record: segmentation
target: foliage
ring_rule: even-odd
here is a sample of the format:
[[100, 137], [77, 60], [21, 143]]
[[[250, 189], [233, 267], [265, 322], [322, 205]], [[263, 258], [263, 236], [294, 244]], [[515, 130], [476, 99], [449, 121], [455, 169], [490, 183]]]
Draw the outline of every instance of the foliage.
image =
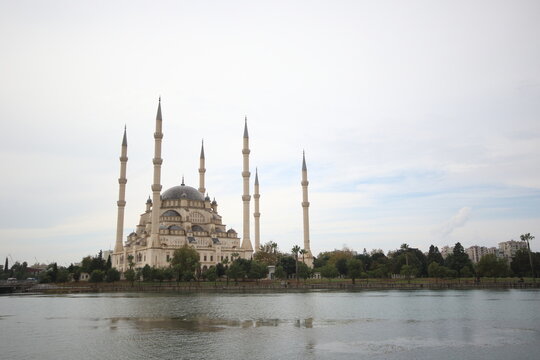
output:
[[136, 274], [134, 270], [131, 268], [124, 272], [124, 276], [127, 281], [131, 282], [132, 287], [136, 278]]
[[216, 266], [216, 274], [218, 278], [224, 276], [225, 274], [226, 269], [224, 264], [220, 263], [219, 262]]
[[408, 281], [410, 282], [411, 277], [417, 276], [418, 270], [415, 266], [411, 265], [403, 265], [400, 270], [400, 274], [405, 276]]
[[445, 264], [448, 268], [457, 272], [458, 277], [461, 277], [462, 270], [468, 271], [463, 268], [467, 268], [469, 273], [472, 273], [472, 263], [470, 259], [464, 250], [463, 246], [458, 242], [454, 247], [453, 253], [448, 256], [445, 261]]
[[171, 260], [171, 265], [175, 271], [177, 275], [177, 281], [180, 281], [180, 279], [189, 279], [188, 281], [192, 279], [194, 274], [200, 263], [199, 260], [199, 256], [198, 252], [194, 249], [186, 245], [181, 248], [174, 251], [173, 256]]
[[503, 277], [508, 276], [509, 270], [506, 260], [502, 259], [498, 259], [495, 254], [487, 254], [481, 258], [476, 266], [476, 271], [478, 276], [487, 277]]
[[339, 274], [338, 270], [337, 269], [334, 265], [328, 264], [318, 269], [320, 272], [322, 277], [330, 279], [332, 278], [336, 278]]
[[250, 268], [248, 274], [248, 278], [257, 280], [265, 278], [268, 274], [268, 266], [263, 263], [256, 261], [252, 260], [254, 261], [251, 261]]
[[[516, 253], [512, 260], [511, 265], [511, 269], [514, 274], [521, 277], [528, 276], [532, 276], [529, 256], [529, 252], [524, 249], [519, 249]], [[535, 275], [540, 273], [540, 252], [535, 252], [531, 253], [531, 257], [535, 271]]]
[[218, 276], [217, 267], [215, 266], [210, 266], [210, 268], [203, 273], [203, 277], [208, 281], [214, 282], [217, 280]]
[[259, 262], [268, 265], [276, 265], [279, 257], [281, 255], [278, 251], [277, 243], [270, 241], [260, 246], [259, 250], [255, 254], [253, 259]]
[[112, 282], [119, 281], [120, 279], [120, 274], [118, 270], [114, 268], [109, 268], [106, 273], [106, 281], [108, 282]]
[[312, 269], [309, 268], [305, 263], [301, 262], [298, 266], [298, 277], [305, 280], [312, 276]]
[[363, 270], [363, 265], [362, 261], [356, 258], [352, 258], [348, 260], [346, 264], [348, 276], [352, 279], [352, 283], [355, 284], [355, 279], [361, 277]]
[[431, 245], [429, 249], [426, 261], [427, 264], [431, 264], [434, 262], [438, 264], [438, 265], [442, 265], [444, 264], [444, 260], [437, 246]]
[[296, 269], [296, 262], [294, 258], [294, 257], [287, 255], [280, 257], [278, 261], [278, 266], [282, 267], [285, 272], [287, 276], [285, 277], [288, 277], [295, 273]]
[[274, 273], [275, 278], [283, 280], [287, 278], [287, 274], [286, 272], [282, 266], [277, 266]]
[[441, 265], [435, 261], [434, 261], [429, 264], [428, 269], [428, 274], [430, 277], [439, 278], [443, 278], [448, 276], [449, 274], [449, 269]]
[[90, 273], [90, 277], [89, 281], [95, 283], [101, 282], [104, 280], [105, 274], [102, 270], [93, 270], [91, 274]]
[[59, 283], [64, 283], [69, 281], [70, 277], [69, 271], [64, 267], [62, 267], [58, 269], [56, 276], [56, 282]]
[[149, 281], [153, 279], [152, 268], [147, 264], [142, 268], [141, 273], [142, 277], [144, 281]]
[[230, 266], [226, 272], [227, 276], [234, 279], [236, 284], [238, 281], [238, 279], [242, 279], [246, 276], [246, 272], [243, 266], [238, 261], [234, 261]]

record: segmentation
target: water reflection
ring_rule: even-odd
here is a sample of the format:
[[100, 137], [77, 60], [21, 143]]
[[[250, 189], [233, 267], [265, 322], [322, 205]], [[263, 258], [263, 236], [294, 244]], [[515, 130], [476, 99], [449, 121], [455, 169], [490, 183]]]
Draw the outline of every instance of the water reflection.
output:
[[316, 359], [427, 359], [436, 358], [446, 360], [458, 358], [493, 359], [524, 358], [540, 351], [540, 315], [537, 310], [540, 292], [440, 291], [374, 291], [370, 292], [254, 294], [94, 294], [89, 295], [0, 297], [0, 323], [5, 331], [0, 339], [3, 359], [68, 359], [81, 357], [111, 359], [163, 359], [240, 358], [276, 359], [287, 358]]

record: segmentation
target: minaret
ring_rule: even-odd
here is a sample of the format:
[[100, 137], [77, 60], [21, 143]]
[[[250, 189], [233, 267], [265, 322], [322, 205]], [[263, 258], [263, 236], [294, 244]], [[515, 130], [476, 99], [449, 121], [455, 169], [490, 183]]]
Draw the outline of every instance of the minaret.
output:
[[119, 186], [119, 199], [117, 203], [118, 209], [117, 225], [116, 240], [115, 244], [114, 253], [119, 253], [123, 252], [123, 241], [124, 219], [124, 212], [126, 203], [125, 198], [125, 192], [127, 180], [126, 176], [127, 160], [128, 162], [127, 151], [127, 130], [125, 126], [121, 149], [120, 164], [120, 176], [118, 180]]
[[309, 229], [309, 206], [310, 204], [308, 200], [308, 189], [307, 168], [305, 158], [305, 152], [303, 153], [302, 172], [302, 182], [301, 180], [303, 199], [302, 203], [303, 213], [303, 229], [304, 245], [304, 249], [307, 250], [307, 254], [305, 254], [304, 259], [306, 265], [312, 267], [313, 263], [313, 256], [311, 252], [310, 246]]
[[[161, 145], [163, 136], [162, 129], [161, 98], [159, 98], [156, 120], [155, 131], [154, 135], [155, 143], [153, 163], [154, 166], [153, 183], [151, 187], [152, 191], [152, 198], [151, 235], [149, 247], [151, 248], [159, 245], [159, 213], [161, 206], [161, 201], [160, 192], [162, 188], [160, 183], [161, 173], [161, 165], [163, 161], [161, 157]], [[149, 263], [156, 265], [150, 256]]]
[[204, 195], [206, 191], [205, 186], [205, 171], [206, 173], [205, 164], [204, 145], [204, 141], [202, 141], [200, 157], [199, 176], [199, 187], [198, 191], [202, 193]]
[[254, 234], [255, 238], [254, 240], [255, 248], [255, 252], [259, 251], [260, 247], [260, 220], [259, 203], [259, 199], [260, 197], [259, 190], [258, 171], [256, 168], [256, 173], [254, 185], [254, 196], [253, 194], [254, 200]]
[[250, 152], [249, 145], [249, 139], [247, 125], [247, 116], [245, 119], [245, 123], [243, 139], [243, 148], [242, 152], [243, 156], [243, 170], [242, 174], [243, 180], [243, 194], [242, 198], [243, 202], [243, 238], [242, 242], [241, 247], [244, 250], [252, 251], [253, 250], [250, 239], [250, 218], [249, 214], [250, 210], [250, 200], [251, 198], [249, 194], [249, 180], [250, 176], [249, 167], [249, 156]]

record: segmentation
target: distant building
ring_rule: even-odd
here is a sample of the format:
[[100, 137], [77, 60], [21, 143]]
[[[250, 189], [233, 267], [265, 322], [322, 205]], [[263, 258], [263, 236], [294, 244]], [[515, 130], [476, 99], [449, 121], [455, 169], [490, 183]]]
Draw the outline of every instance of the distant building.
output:
[[444, 260], [447, 256], [453, 253], [454, 247], [444, 246], [443, 246], [440, 251], [441, 254]]
[[505, 259], [509, 261], [510, 260], [514, 257], [517, 251], [521, 249], [527, 249], [527, 245], [525, 241], [521, 241], [509, 240], [511, 241], [502, 242], [497, 245], [499, 245], [498, 252], [498, 256]]
[[497, 255], [498, 253], [497, 248], [493, 247], [488, 248], [488, 247], [474, 245], [474, 246], [469, 247], [466, 251], [467, 254], [473, 263], [478, 263], [480, 259], [484, 256], [488, 254], [492, 254]]

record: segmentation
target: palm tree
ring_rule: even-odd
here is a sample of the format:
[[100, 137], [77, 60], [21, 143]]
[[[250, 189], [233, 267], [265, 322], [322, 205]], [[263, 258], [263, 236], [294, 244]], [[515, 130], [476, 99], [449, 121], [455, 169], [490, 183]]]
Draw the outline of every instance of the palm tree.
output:
[[532, 241], [535, 237], [530, 234], [531, 233], [528, 233], [520, 235], [520, 239], [527, 242], [528, 251], [529, 255], [530, 264], [533, 277], [533, 281], [535, 281], [535, 273], [533, 265], [532, 258], [529, 241]]
[[299, 252], [302, 256], [302, 262], [305, 263], [305, 255], [309, 252], [305, 249], [301, 249]]
[[298, 272], [298, 255], [301, 249], [298, 245], [295, 245], [292, 249], [292, 253], [294, 254], [295, 258], [295, 266], [296, 272], [295, 277], [296, 275], [297, 285], [299, 281]]

